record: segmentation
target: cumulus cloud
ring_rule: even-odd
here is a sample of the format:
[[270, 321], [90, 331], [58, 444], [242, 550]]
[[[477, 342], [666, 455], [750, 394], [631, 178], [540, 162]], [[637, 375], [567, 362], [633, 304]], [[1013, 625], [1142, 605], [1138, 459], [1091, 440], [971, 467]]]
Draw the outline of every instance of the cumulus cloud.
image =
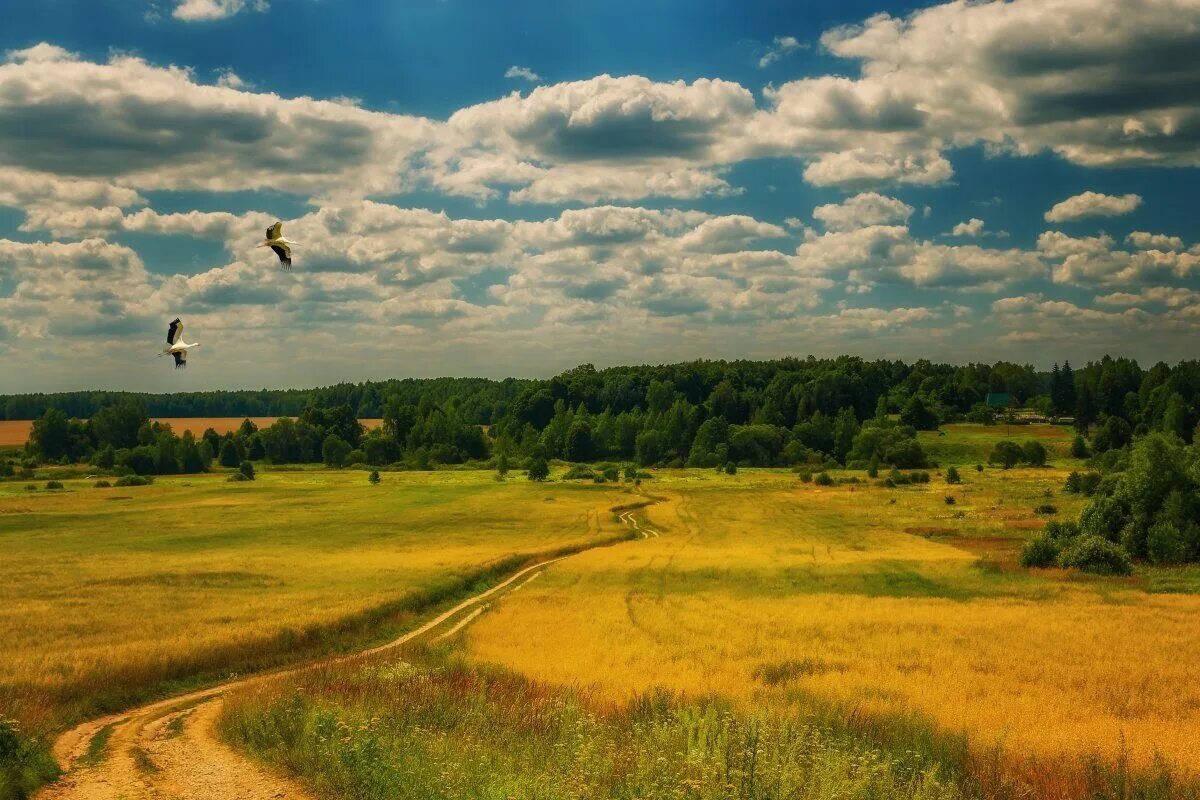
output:
[[982, 235], [986, 224], [981, 220], [977, 218], [972, 218], [968, 220], [957, 224], [950, 231], [950, 236], [957, 237], [977, 238]]
[[828, 204], [816, 207], [813, 211], [813, 217], [822, 223], [828, 231], [843, 231], [870, 226], [883, 225], [906, 224], [913, 211], [912, 207], [900, 200], [873, 192], [858, 194], [838, 204]]
[[1184, 249], [1184, 243], [1180, 237], [1157, 234], [1141, 231], [1134, 231], [1127, 236], [1125, 241], [1136, 249], [1145, 250], [1180, 251]]
[[789, 54], [805, 47], [799, 40], [792, 36], [777, 36], [758, 60], [759, 68], [765, 68]]
[[1056, 204], [1044, 214], [1044, 219], [1049, 222], [1068, 222], [1096, 216], [1107, 217], [1119, 216], [1131, 213], [1141, 205], [1142, 199], [1138, 194], [1127, 194], [1119, 196], [1108, 195], [1091, 191], [1087, 191]]
[[269, 6], [267, 0], [180, 0], [171, 13], [174, 18], [185, 22], [210, 21], [230, 17], [246, 10], [261, 12], [266, 11]]
[[539, 82], [542, 80], [541, 76], [529, 68], [515, 65], [512, 65], [506, 71], [503, 77], [510, 78], [520, 78], [532, 82]]

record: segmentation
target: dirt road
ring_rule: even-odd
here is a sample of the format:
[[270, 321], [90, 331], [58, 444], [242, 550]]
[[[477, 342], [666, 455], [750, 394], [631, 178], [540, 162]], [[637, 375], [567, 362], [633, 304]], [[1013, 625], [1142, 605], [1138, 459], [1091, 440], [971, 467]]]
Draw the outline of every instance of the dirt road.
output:
[[[522, 586], [560, 558], [547, 559], [520, 570], [492, 588], [467, 599], [393, 641], [353, 655], [319, 660], [281, 671], [234, 680], [210, 688], [171, 698], [79, 725], [60, 736], [54, 747], [55, 756], [67, 772], [59, 781], [43, 789], [34, 800], [263, 800], [312, 798], [298, 783], [268, 771], [231, 750], [217, 737], [216, 726], [225, 693], [233, 689], [326, 665], [387, 651], [414, 641], [455, 620], [441, 635], [453, 635], [482, 612], [485, 601]], [[640, 525], [631, 512], [624, 512], [618, 518], [644, 538], [659, 535]]]

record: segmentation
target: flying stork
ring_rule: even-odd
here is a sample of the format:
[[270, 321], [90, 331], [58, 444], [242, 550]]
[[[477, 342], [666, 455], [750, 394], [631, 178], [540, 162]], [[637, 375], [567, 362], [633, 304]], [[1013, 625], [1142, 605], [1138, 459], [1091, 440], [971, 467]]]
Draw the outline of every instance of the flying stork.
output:
[[183, 338], [184, 326], [180, 319], [176, 318], [169, 325], [167, 336], [167, 345], [159, 356], [171, 354], [174, 358], [176, 369], [186, 368], [187, 349], [197, 347], [200, 343], [187, 343]]
[[266, 240], [262, 242], [257, 247], [269, 247], [278, 257], [283, 269], [290, 270], [292, 263], [290, 245], [296, 245], [300, 243], [285, 239], [281, 234], [282, 222], [277, 222], [266, 230]]

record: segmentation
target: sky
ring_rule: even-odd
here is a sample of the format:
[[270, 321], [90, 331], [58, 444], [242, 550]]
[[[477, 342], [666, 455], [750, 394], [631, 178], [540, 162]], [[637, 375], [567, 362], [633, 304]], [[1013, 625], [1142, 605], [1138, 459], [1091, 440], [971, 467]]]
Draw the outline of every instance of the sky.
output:
[[[587, 0], [489, 3], [460, 0], [49, 0], [9, 9], [0, 36], [0, 393], [98, 388], [155, 391], [303, 386], [413, 375], [549, 376], [571, 366], [838, 354], [957, 362], [1011, 360], [1042, 367], [1120, 353], [1149, 364], [1195, 357], [1200, 308], [1200, 0], [1011, 0], [1007, 2], [893, 3], [882, 0]], [[183, 371], [157, 356], [175, 316], [196, 348]], [[297, 245], [290, 273], [258, 242], [276, 219]]]

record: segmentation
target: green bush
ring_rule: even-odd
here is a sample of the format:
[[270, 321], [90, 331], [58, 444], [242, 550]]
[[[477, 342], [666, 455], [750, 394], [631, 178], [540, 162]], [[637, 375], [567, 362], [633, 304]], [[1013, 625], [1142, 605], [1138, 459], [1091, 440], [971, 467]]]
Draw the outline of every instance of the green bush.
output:
[[799, 473], [799, 478], [801, 482], [806, 483], [811, 483], [814, 479], [812, 471], [804, 470]]
[[993, 448], [988, 458], [988, 464], [997, 464], [1005, 469], [1009, 469], [1021, 462], [1024, 457], [1024, 452], [1021, 447], [1014, 442], [1010, 441], [1000, 441]]
[[947, 484], [961, 484], [962, 480], [958, 470], [952, 466], [948, 468], [945, 478]]
[[1047, 459], [1047, 453], [1045, 448], [1039, 441], [1030, 439], [1021, 446], [1022, 454], [1022, 460], [1031, 466], [1045, 466]]
[[372, 470], [368, 477], [369, 482], [373, 485], [378, 485], [381, 481], [380, 474], [378, 470]]
[[248, 460], [244, 460], [239, 467], [239, 473], [247, 480], [255, 480], [255, 469], [253, 463]]
[[1051, 567], [1057, 564], [1062, 544], [1060, 540], [1050, 535], [1046, 532], [1042, 532], [1028, 540], [1025, 544], [1020, 555], [1020, 564], [1024, 567]]
[[1090, 453], [1085, 440], [1082, 435], [1077, 434], [1072, 443], [1070, 451], [1071, 456], [1075, 458], [1081, 459], [1089, 457]]
[[531, 459], [528, 470], [528, 479], [532, 481], [545, 481], [549, 476], [550, 472], [547, 460], [542, 457], [538, 456]]
[[592, 480], [596, 475], [591, 468], [584, 464], [576, 464], [571, 466], [569, 470], [562, 476], [563, 480]]
[[944, 501], [946, 505], [956, 505], [956, 498], [952, 495], [948, 495], [944, 497]]
[[1185, 561], [1188, 555], [1188, 543], [1180, 529], [1173, 522], [1166, 520], [1159, 520], [1149, 530], [1146, 538], [1147, 556], [1154, 564], [1171, 565], [1179, 564]]
[[48, 480], [44, 487], [48, 490], [60, 490], [64, 488], [63, 482], [56, 480]]
[[100, 479], [96, 481], [93, 488], [109, 488], [113, 485], [107, 480]]
[[1073, 540], [1063, 548], [1059, 556], [1060, 566], [1079, 569], [1084, 572], [1103, 575], [1129, 575], [1132, 571], [1131, 559], [1124, 548], [1100, 536], [1085, 533]]
[[1057, 507], [1051, 504], [1042, 504], [1034, 508], [1035, 513], [1042, 515], [1048, 515], [1046, 516], [1057, 514], [1058, 510]]
[[153, 477], [140, 475], [127, 475], [120, 478], [116, 481], [114, 485], [122, 488], [126, 487], [145, 486], [153, 483]]
[[975, 470], [980, 473], [984, 471], [984, 468], [982, 464], [977, 463], [975, 466]]
[[821, 486], [831, 486], [834, 482], [827, 472], [820, 472], [813, 477], [814, 484]]
[[0, 800], [23, 800], [32, 796], [38, 787], [59, 777], [59, 769], [49, 750], [40, 742], [22, 737], [16, 721], [0, 718]]
[[731, 461], [726, 463], [724, 471], [728, 475], [735, 475], [737, 472], [737, 465]]
[[229, 475], [226, 482], [246, 482], [252, 480], [240, 472], [236, 472]]

